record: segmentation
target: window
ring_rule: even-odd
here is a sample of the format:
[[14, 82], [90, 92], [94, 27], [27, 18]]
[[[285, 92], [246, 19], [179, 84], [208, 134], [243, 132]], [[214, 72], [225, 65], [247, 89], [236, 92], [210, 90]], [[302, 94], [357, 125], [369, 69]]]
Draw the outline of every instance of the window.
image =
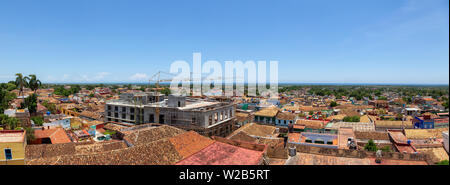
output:
[[331, 141], [327, 141], [328, 146], [329, 145], [333, 145], [333, 142]]
[[5, 150], [4, 148], [5, 156], [6, 160], [12, 160], [12, 149], [6, 148]]
[[154, 122], [154, 115], [152, 114], [150, 114], [149, 118], [149, 122], [152, 123]]
[[118, 111], [118, 107], [116, 105], [115, 110], [116, 111]]
[[123, 113], [122, 115], [122, 119], [126, 119], [126, 114]]
[[111, 116], [111, 112], [108, 112], [108, 116]]
[[134, 111], [134, 108], [130, 108], [130, 111], [133, 115]]
[[320, 144], [324, 144], [324, 141], [320, 140], [316, 140], [314, 143]]
[[122, 112], [126, 112], [126, 107], [122, 107]]
[[134, 115], [130, 115], [130, 120], [134, 120]]

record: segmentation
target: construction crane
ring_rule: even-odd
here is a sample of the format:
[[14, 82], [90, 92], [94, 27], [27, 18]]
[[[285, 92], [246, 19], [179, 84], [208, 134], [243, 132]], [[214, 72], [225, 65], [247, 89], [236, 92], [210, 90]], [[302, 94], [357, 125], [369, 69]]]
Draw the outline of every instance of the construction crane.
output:
[[[158, 71], [157, 73], [152, 76], [149, 80], [149, 89], [153, 80], [155, 83], [155, 88], [154, 95], [155, 93], [156, 103], [158, 104], [159, 102], [159, 88], [160, 88], [159, 84], [162, 82], [169, 82], [173, 80], [171, 79], [161, 79], [161, 74], [167, 74], [173, 76], [174, 76], [173, 74], [161, 71]], [[159, 122], [160, 122], [159, 117], [160, 112], [160, 108], [159, 105], [157, 105], [156, 105], [155, 110], [155, 120], [157, 117], [158, 121]]]

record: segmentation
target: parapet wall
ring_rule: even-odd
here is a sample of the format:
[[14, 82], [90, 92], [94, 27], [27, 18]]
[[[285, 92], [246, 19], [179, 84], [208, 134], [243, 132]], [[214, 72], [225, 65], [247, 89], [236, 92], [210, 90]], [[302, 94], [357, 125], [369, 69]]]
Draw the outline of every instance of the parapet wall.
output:
[[[288, 147], [296, 147], [297, 152], [313, 154], [339, 157], [356, 158], [367, 158], [371, 157], [375, 158], [376, 156], [375, 152], [372, 152], [360, 150], [337, 149], [324, 148], [312, 146], [300, 145], [296, 144], [288, 143]], [[431, 159], [429, 155], [425, 154], [404, 154], [396, 152], [382, 152], [382, 159], [404, 160], [419, 161], [425, 161], [429, 164], [434, 164]]]

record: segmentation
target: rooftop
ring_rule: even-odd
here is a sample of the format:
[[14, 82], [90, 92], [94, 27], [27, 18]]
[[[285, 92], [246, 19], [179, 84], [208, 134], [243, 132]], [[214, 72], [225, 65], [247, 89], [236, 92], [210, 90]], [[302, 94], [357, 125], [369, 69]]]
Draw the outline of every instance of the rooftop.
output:
[[195, 154], [175, 164], [178, 165], [255, 165], [259, 164], [262, 157], [263, 152], [261, 151], [252, 150], [235, 146], [228, 144], [220, 142], [214, 142], [214, 143]]
[[23, 142], [25, 138], [25, 135], [26, 131], [4, 130], [0, 130], [0, 143], [10, 143], [19, 142]]
[[63, 128], [55, 128], [53, 129], [39, 130], [35, 130], [34, 134], [36, 139], [49, 138], [51, 139], [52, 144], [65, 143], [73, 142], [71, 140]]
[[275, 117], [277, 114], [279, 110], [277, 109], [279, 108], [273, 107], [270, 107], [266, 108], [256, 112], [254, 115], [256, 116], [271, 117]]

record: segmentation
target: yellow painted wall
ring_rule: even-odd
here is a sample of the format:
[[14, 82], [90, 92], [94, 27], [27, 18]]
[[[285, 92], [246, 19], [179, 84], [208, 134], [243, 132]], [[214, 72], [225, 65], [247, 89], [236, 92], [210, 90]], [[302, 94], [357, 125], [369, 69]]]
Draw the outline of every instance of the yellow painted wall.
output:
[[9, 160], [7, 163], [9, 166], [9, 164], [14, 165], [12, 164], [20, 165], [18, 164], [24, 165], [25, 153], [26, 142], [20, 142], [18, 143], [0, 143], [0, 165], [2, 165], [6, 164], [5, 160], [5, 156], [4, 149], [9, 148], [12, 150], [12, 154], [13, 160]]

